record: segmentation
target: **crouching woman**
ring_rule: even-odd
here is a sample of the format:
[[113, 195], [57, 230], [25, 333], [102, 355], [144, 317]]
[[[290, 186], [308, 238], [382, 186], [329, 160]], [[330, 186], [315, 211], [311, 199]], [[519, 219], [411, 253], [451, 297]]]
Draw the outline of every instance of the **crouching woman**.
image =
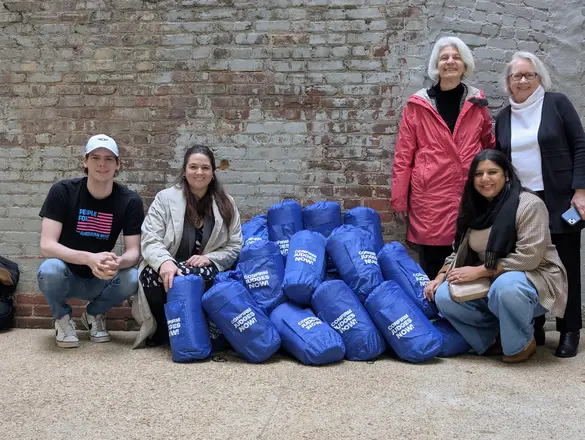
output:
[[217, 178], [215, 158], [211, 150], [204, 146], [193, 146], [185, 152], [181, 174], [174, 185], [158, 193], [150, 208], [142, 226], [141, 249], [143, 260], [139, 268], [139, 284], [137, 297], [133, 303], [132, 314], [141, 327], [133, 348], [144, 345], [153, 346], [163, 344], [169, 340], [164, 309], [167, 297], [166, 293], [173, 285], [173, 277], [191, 274], [201, 276], [209, 288], [217, 273], [229, 269], [238, 258], [242, 244], [240, 217], [233, 198], [226, 193]]
[[[533, 318], [549, 311], [555, 316], [563, 317], [567, 298], [567, 275], [550, 237], [548, 212], [544, 203], [537, 195], [523, 188], [515, 170], [505, 155], [498, 151], [486, 150], [477, 154], [472, 162], [459, 211], [453, 254], [446, 259], [445, 265], [435, 279], [425, 286], [425, 296], [430, 300], [434, 299], [441, 312], [479, 355], [503, 353], [503, 361], [509, 363], [524, 362], [536, 352]], [[454, 285], [477, 280], [483, 277], [494, 279], [486, 298], [456, 303], [449, 294], [449, 283]]]

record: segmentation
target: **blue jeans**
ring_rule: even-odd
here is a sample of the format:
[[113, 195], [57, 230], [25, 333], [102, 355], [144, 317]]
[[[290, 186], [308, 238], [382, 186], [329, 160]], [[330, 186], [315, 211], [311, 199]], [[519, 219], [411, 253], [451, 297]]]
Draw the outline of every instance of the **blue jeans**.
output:
[[65, 301], [70, 298], [75, 298], [90, 301], [87, 305], [87, 313], [94, 316], [103, 314], [112, 307], [120, 303], [136, 292], [138, 285], [138, 274], [136, 268], [130, 268], [119, 271], [112, 280], [102, 280], [96, 277], [88, 278], [83, 278], [72, 273], [65, 262], [52, 258], [44, 261], [40, 266], [37, 273], [37, 277], [39, 288], [45, 297], [52, 312], [54, 319], [59, 319], [66, 315], [72, 316], [72, 309]]
[[499, 333], [501, 337], [502, 348], [504, 355], [510, 356], [522, 351], [532, 338], [534, 333], [533, 322], [533, 317], [543, 314], [544, 310], [539, 304], [538, 294], [534, 286], [527, 278], [524, 272], [514, 272], [504, 272], [493, 283], [486, 298], [460, 303], [453, 301], [450, 296], [447, 282], [442, 283], [436, 292], [435, 299], [437, 306], [440, 311], [479, 355], [483, 354], [495, 341]]

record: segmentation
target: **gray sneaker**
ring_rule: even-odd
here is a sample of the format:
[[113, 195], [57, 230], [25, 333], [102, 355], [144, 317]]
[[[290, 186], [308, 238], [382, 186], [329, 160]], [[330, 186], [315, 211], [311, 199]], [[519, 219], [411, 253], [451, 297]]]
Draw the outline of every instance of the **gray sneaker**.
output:
[[77, 336], [75, 328], [75, 323], [70, 317], [70, 315], [65, 315], [64, 317], [55, 320], [56, 340], [56, 346], [64, 348], [76, 348], [80, 346], [80, 342]]
[[89, 332], [90, 341], [100, 343], [104, 342], [108, 342], [112, 339], [106, 329], [105, 322], [105, 315], [98, 315], [94, 316], [84, 312], [81, 318], [82, 324], [86, 327]]

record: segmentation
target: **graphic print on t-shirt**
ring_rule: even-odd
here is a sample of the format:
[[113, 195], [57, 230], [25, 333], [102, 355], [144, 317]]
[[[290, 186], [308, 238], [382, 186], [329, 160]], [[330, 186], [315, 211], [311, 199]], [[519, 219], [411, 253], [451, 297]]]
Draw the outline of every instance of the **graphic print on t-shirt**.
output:
[[113, 222], [113, 214], [109, 213], [104, 213], [86, 209], [79, 209], [78, 221], [76, 231], [79, 235], [87, 237], [92, 237], [103, 240], [108, 240], [110, 236]]

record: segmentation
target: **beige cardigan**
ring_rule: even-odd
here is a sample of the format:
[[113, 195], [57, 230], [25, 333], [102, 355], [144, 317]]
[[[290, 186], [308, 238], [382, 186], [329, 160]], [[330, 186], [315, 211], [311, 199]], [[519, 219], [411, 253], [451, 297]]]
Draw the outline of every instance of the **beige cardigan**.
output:
[[[505, 257], [498, 260], [505, 271], [523, 271], [538, 291], [540, 304], [555, 316], [563, 318], [566, 306], [568, 285], [566, 271], [551, 240], [549, 225], [549, 216], [544, 202], [536, 195], [529, 192], [521, 192], [516, 217], [517, 242], [515, 250]], [[445, 264], [451, 268], [465, 266], [469, 249], [469, 231], [464, 237], [458, 251], [446, 259]]]
[[[173, 186], [158, 193], [150, 207], [142, 226], [141, 245], [142, 260], [139, 266], [138, 274], [148, 265], [158, 271], [159, 267], [167, 260], [173, 260], [179, 248], [183, 231], [186, 206], [186, 201], [182, 191], [179, 187]], [[242, 246], [242, 236], [240, 218], [234, 199], [228, 196], [233, 204], [235, 216], [228, 230], [214, 200], [212, 206], [215, 223], [208, 241], [202, 253], [212, 261], [219, 271], [224, 271], [230, 268], [238, 257]], [[156, 323], [153, 318], [140, 281], [137, 294], [132, 305], [132, 315], [141, 327], [133, 348], [141, 347], [146, 339], [156, 331]]]

